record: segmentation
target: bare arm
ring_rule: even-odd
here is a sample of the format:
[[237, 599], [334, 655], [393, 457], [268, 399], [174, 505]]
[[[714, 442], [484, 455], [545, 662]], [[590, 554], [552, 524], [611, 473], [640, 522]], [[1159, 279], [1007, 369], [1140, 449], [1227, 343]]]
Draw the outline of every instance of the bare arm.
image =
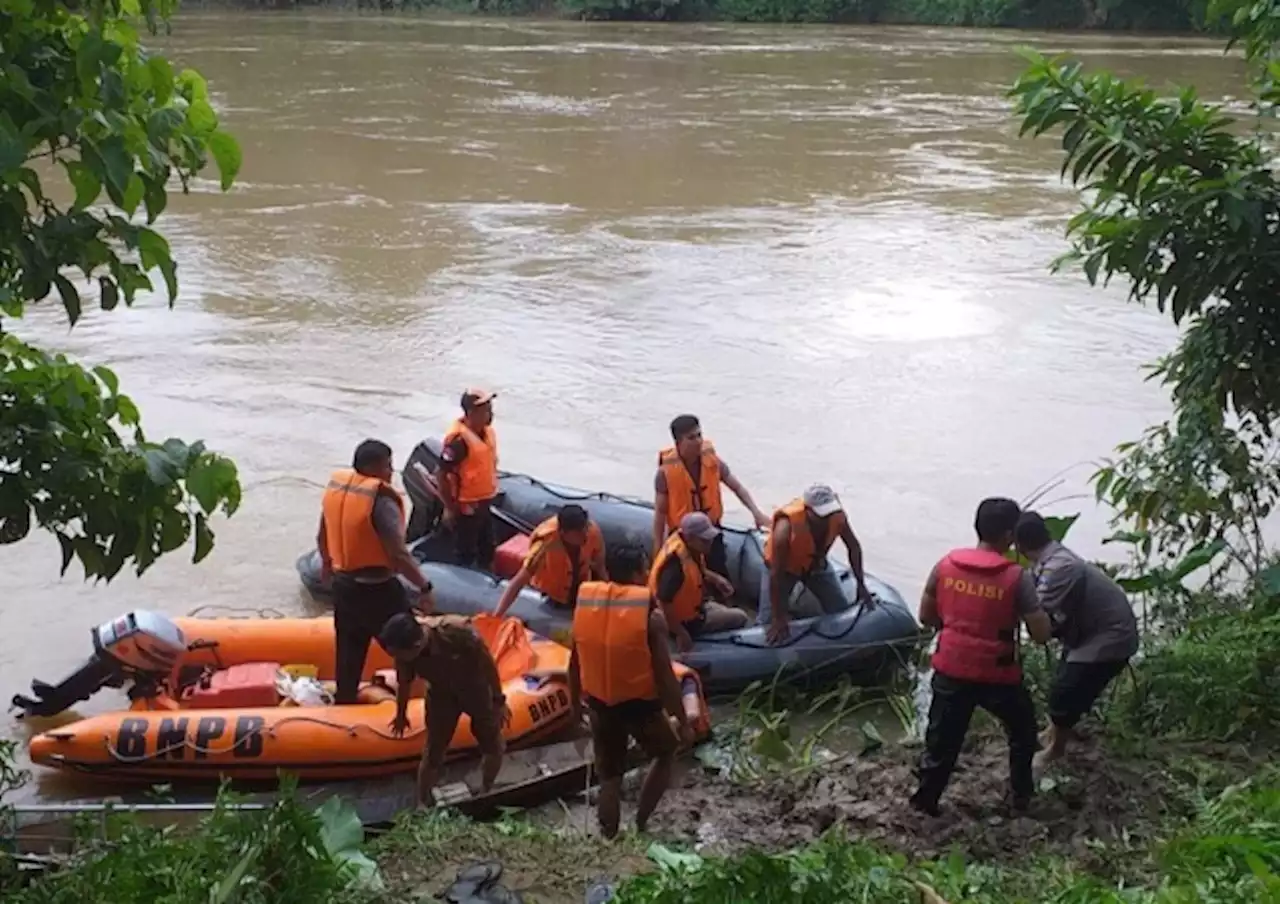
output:
[[533, 573], [531, 568], [527, 563], [520, 570], [508, 583], [494, 611], [494, 615], [499, 618], [503, 617], [518, 595], [529, 583]]
[[667, 540], [667, 507], [668, 501], [666, 492], [653, 493], [653, 556], [657, 558], [659, 549], [662, 549], [663, 540]]
[[737, 497], [752, 515], [757, 525], [762, 528], [768, 526], [770, 520], [757, 505], [751, 495], [738, 479], [735, 473], [731, 472], [724, 474], [722, 481]]
[[840, 536], [848, 552], [850, 564], [855, 578], [860, 596], [864, 598], [869, 596], [865, 582], [862, 546], [846, 517], [845, 523], [842, 528]]
[[920, 622], [927, 627], [942, 628], [942, 623], [938, 614], [936, 593], [937, 589], [937, 566], [935, 565], [928, 577], [922, 595], [918, 613]]
[[396, 668], [397, 687], [396, 694], [396, 712], [393, 725], [401, 724], [407, 719], [407, 708], [411, 694], [412, 685], [416, 675], [412, 667], [397, 661]]
[[684, 711], [682, 696], [673, 668], [667, 639], [668, 629], [665, 617], [659, 611], [655, 610], [650, 613], [648, 629], [648, 639], [651, 655], [651, 662], [659, 695], [667, 712], [676, 718], [682, 726], [687, 725], [687, 717]]
[[789, 613], [782, 604], [781, 584], [789, 551], [791, 536], [791, 526], [789, 520], [779, 519], [772, 532], [772, 559], [769, 572], [770, 602], [773, 621], [789, 622]]

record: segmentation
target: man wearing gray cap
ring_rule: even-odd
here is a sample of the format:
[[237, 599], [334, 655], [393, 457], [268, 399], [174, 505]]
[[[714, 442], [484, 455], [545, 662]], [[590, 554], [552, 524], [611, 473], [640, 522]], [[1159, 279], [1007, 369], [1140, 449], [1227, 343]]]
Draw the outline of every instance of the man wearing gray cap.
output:
[[788, 605], [796, 585], [801, 583], [812, 592], [827, 615], [850, 607], [836, 571], [826, 556], [838, 536], [845, 544], [856, 583], [857, 600], [869, 608], [875, 604], [865, 582], [861, 546], [849, 523], [839, 498], [828, 485], [816, 484], [809, 487], [802, 496], [774, 512], [771, 532], [765, 546], [764, 557], [769, 570], [768, 578], [762, 581], [759, 599], [758, 624], [769, 626], [768, 638], [772, 644], [789, 638], [790, 613]]
[[662, 608], [670, 630], [676, 639], [677, 650], [684, 652], [691, 648], [693, 636], [740, 629], [749, 624], [750, 616], [746, 611], [706, 599], [708, 588], [723, 600], [732, 597], [733, 588], [728, 580], [707, 568], [706, 557], [721, 530], [702, 511], [684, 515], [676, 531], [668, 536], [655, 560], [649, 576], [649, 588], [653, 597]]

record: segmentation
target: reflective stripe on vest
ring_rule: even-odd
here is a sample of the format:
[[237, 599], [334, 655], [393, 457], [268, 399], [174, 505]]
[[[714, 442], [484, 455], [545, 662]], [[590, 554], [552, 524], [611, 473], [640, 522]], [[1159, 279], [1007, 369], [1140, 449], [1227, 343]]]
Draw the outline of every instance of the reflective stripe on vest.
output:
[[523, 565], [532, 569], [531, 584], [559, 605], [572, 605], [573, 587], [590, 579], [591, 564], [604, 550], [602, 532], [594, 522], [588, 522], [585, 544], [577, 551], [577, 575], [575, 580], [573, 560], [560, 535], [557, 516], [553, 516], [540, 524], [532, 534], [530, 548]]
[[668, 601], [669, 617], [676, 623], [683, 624], [696, 620], [701, 612], [704, 595], [705, 576], [699, 559], [687, 546], [678, 530], [667, 538], [651, 569], [648, 584], [649, 592], [658, 600], [659, 573], [671, 555], [679, 558], [684, 575], [684, 579], [674, 600]]
[[392, 563], [384, 548], [373, 521], [374, 506], [379, 495], [384, 495], [393, 500], [399, 508], [402, 532], [404, 524], [404, 503], [399, 493], [390, 485], [377, 478], [363, 475], [349, 468], [332, 473], [323, 497], [322, 508], [324, 517], [326, 544], [335, 571], [348, 572], [374, 567], [392, 568]]
[[457, 502], [462, 503], [473, 503], [492, 499], [498, 492], [497, 464], [498, 460], [498, 445], [496, 433], [492, 425], [485, 427], [483, 437], [470, 428], [463, 419], [457, 419], [444, 438], [446, 444], [459, 437], [464, 440], [469, 454], [456, 466], [457, 484]]
[[723, 516], [723, 504], [721, 494], [720, 461], [711, 443], [704, 439], [700, 455], [699, 482], [695, 484], [689, 469], [681, 459], [675, 447], [670, 447], [660, 452], [658, 463], [666, 481], [668, 501], [666, 516], [668, 531], [675, 531], [684, 515], [696, 512], [705, 512], [714, 524], [720, 524]]
[[577, 654], [582, 692], [608, 706], [636, 699], [657, 700], [657, 690], [648, 638], [649, 615], [651, 607], [649, 591], [645, 587], [602, 582], [586, 582], [581, 586], [573, 621], [573, 639]]
[[1018, 655], [1018, 632], [1017, 592], [1022, 570], [1018, 565], [991, 551], [976, 549], [953, 550], [938, 564], [936, 596], [938, 614], [943, 626], [932, 661], [933, 668], [939, 673], [955, 679], [990, 684], [1018, 684], [1023, 677]]
[[[784, 519], [790, 523], [790, 535], [787, 560], [783, 569], [785, 573], [798, 576], [807, 575], [824, 558], [847, 523], [847, 517], [843, 511], [837, 512], [824, 519], [811, 518], [802, 499], [796, 499], [774, 512], [773, 519], [774, 528], [767, 538], [764, 551], [765, 563], [773, 564], [773, 543], [777, 522]], [[826, 532], [820, 543], [816, 543], [811, 525], [815, 521], [825, 524]]]

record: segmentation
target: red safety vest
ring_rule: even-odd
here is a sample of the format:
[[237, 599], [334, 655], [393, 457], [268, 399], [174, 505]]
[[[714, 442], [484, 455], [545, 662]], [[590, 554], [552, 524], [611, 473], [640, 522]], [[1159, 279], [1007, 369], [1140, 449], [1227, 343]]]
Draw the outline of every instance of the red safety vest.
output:
[[1018, 622], [1016, 595], [1022, 568], [995, 552], [981, 549], [958, 549], [949, 553], [938, 563], [936, 595], [938, 614], [943, 626], [932, 661], [933, 668], [939, 673], [955, 679], [990, 684], [1018, 684], [1022, 679], [1017, 640]]

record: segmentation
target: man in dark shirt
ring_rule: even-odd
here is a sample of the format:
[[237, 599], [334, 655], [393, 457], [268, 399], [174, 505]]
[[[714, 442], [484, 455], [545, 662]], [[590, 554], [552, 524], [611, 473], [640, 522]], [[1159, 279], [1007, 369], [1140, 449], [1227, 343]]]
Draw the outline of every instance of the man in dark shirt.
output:
[[1017, 526], [1016, 539], [1019, 550], [1033, 565], [1032, 572], [1040, 605], [1049, 615], [1055, 637], [1062, 641], [1064, 649], [1049, 696], [1050, 729], [1049, 748], [1042, 754], [1041, 767], [1063, 756], [1077, 723], [1091, 708], [1108, 685], [1120, 674], [1139, 647], [1138, 625], [1131, 604], [1124, 590], [1096, 565], [1085, 561], [1060, 543], [1053, 541], [1043, 518], [1035, 511], [1023, 514]]
[[511, 719], [495, 661], [484, 643], [461, 618], [438, 618], [425, 628], [410, 614], [401, 614], [389, 619], [380, 636], [381, 643], [397, 662], [397, 709], [391, 726], [392, 734], [400, 738], [408, 728], [407, 708], [414, 679], [421, 678], [427, 683], [427, 739], [418, 773], [417, 792], [419, 806], [430, 806], [434, 787], [462, 713], [470, 716], [472, 732], [482, 753], [483, 787], [486, 792], [491, 789], [501, 768], [505, 747], [502, 730]]

